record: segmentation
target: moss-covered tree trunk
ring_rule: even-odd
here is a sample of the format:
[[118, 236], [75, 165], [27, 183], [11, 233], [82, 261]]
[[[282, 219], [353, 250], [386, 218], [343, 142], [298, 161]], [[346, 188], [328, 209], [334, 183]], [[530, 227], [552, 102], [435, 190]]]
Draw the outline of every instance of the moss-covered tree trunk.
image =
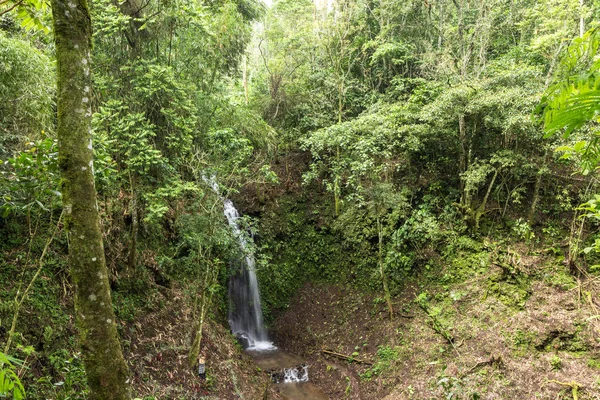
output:
[[69, 262], [72, 281], [75, 287], [75, 308], [81, 348], [92, 400], [118, 400], [130, 398], [128, 384], [128, 369], [123, 357], [117, 333], [109, 286], [94, 183], [91, 132], [91, 89], [90, 68], [91, 24], [87, 0], [52, 0], [57, 63], [58, 87], [57, 103], [58, 115], [59, 163], [62, 176], [62, 187], [66, 226], [69, 233]]

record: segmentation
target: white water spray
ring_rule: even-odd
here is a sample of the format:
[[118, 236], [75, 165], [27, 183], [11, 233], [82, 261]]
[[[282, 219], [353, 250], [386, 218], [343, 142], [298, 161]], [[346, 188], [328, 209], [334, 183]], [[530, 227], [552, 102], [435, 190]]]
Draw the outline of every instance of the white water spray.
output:
[[300, 367], [290, 368], [284, 368], [284, 383], [293, 383], [306, 382], [309, 380], [308, 371], [308, 366], [304, 365]]

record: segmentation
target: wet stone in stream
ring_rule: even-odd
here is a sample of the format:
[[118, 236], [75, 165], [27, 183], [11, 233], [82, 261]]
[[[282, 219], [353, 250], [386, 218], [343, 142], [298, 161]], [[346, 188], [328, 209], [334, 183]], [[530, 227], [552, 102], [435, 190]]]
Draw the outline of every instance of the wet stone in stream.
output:
[[308, 366], [304, 364], [293, 367], [267, 371], [270, 375], [272, 381], [277, 384], [284, 383], [295, 383], [306, 382], [309, 380], [308, 371]]
[[305, 364], [304, 360], [298, 356], [277, 350], [278, 351], [248, 351], [258, 366], [269, 375], [276, 386], [279, 393], [287, 400], [328, 400], [327, 396], [309, 381], [309, 366]]

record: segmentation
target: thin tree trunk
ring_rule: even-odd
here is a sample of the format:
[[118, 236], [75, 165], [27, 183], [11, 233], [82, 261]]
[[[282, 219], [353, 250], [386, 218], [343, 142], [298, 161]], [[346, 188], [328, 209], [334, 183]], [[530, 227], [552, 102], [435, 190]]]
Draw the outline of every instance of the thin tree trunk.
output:
[[128, 273], [131, 274], [135, 271], [136, 267], [137, 244], [137, 240], [139, 225], [139, 217], [137, 207], [137, 203], [134, 192], [132, 194], [132, 199], [130, 203], [130, 209], [132, 221], [131, 233], [131, 237], [129, 249], [128, 264]]
[[531, 227], [535, 222], [535, 215], [536, 211], [540, 198], [540, 192], [542, 180], [546, 170], [547, 159], [548, 151], [546, 150], [543, 163], [541, 167], [538, 171], [534, 188], [533, 198], [530, 209], [528, 215], [528, 223]]
[[459, 161], [459, 177], [461, 196], [461, 200], [460, 204], [463, 206], [469, 206], [467, 196], [465, 192], [465, 185], [463, 180], [461, 176], [466, 170], [468, 166], [467, 163], [467, 152], [468, 150], [466, 129], [465, 118], [463, 114], [461, 114], [458, 119], [459, 125], [460, 158]]
[[438, 31], [438, 40], [437, 44], [438, 50], [442, 50], [441, 49], [443, 42], [443, 30], [444, 10], [444, 4], [442, 1], [439, 6], [440, 6], [439, 16]]
[[131, 276], [135, 270], [136, 264], [137, 239], [139, 222], [139, 218], [137, 208], [137, 202], [136, 197], [134, 180], [130, 171], [129, 177], [130, 181], [131, 198], [130, 203], [130, 212], [132, 224], [131, 229], [131, 238], [130, 240], [127, 273]]
[[94, 183], [91, 129], [91, 80], [90, 73], [91, 23], [87, 0], [52, 0], [57, 66], [58, 87], [57, 94], [59, 162], [62, 178], [62, 189], [66, 228], [69, 236], [69, 263], [72, 281], [75, 288], [75, 311], [80, 344], [89, 387], [91, 400], [130, 400], [128, 377], [128, 369], [123, 357], [118, 337], [111, 298]]
[[381, 221], [379, 217], [377, 218], [378, 240], [378, 260], [380, 272], [381, 277], [383, 286], [385, 299], [387, 304], [390, 316], [390, 320], [394, 319], [393, 318], [393, 308], [386, 275], [384, 270], [383, 255], [383, 229]]
[[579, 2], [580, 6], [580, 19], [579, 23], [580, 33], [580, 37], [584, 37], [583, 36], [585, 32], [585, 24], [584, 5], [584, 0], [580, 0]]
[[193, 342], [188, 355], [189, 366], [192, 368], [197, 364], [200, 353], [204, 326], [206, 319], [207, 312], [212, 303], [213, 291], [209, 289], [215, 284], [218, 277], [219, 265], [217, 264], [210, 264], [205, 274], [202, 290], [200, 312]]
[[493, 188], [499, 172], [499, 168], [495, 170], [495, 171], [491, 181], [489, 185], [483, 200], [475, 212], [474, 219], [475, 225], [475, 229], [479, 229], [479, 224], [481, 217], [485, 214], [485, 210], [488, 200]]
[[[340, 210], [340, 200], [341, 192], [340, 177], [334, 177], [334, 206], [335, 216], [339, 216]], [[340, 82], [338, 84], [338, 124], [341, 124], [343, 119], [343, 97], [344, 85], [343, 78], [340, 78]], [[336, 147], [336, 160], [339, 166], [340, 161], [341, 157], [340, 154], [340, 147], [338, 144]]]
[[247, 55], [244, 55], [243, 70], [243, 79], [242, 79], [244, 91], [245, 104], [248, 105], [249, 103], [249, 98], [248, 77], [248, 66]]

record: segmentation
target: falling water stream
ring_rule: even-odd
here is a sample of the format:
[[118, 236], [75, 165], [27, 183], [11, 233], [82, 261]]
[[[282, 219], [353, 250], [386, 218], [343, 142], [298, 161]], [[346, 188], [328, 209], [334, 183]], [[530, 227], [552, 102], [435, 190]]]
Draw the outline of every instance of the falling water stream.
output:
[[[253, 239], [243, 234], [239, 224], [240, 215], [230, 199], [224, 199], [224, 213], [233, 232], [238, 241], [242, 256], [234, 264], [235, 269], [229, 283], [229, 296], [230, 300], [229, 317], [230, 328], [238, 340], [251, 355], [262, 369], [270, 374], [271, 378], [284, 398], [291, 400], [326, 400], [327, 398], [322, 392], [309, 382], [308, 367], [301, 358], [281, 351], [269, 340], [263, 321], [259, 290], [255, 267], [255, 261], [252, 249], [248, 241]], [[207, 181], [218, 195], [219, 191], [216, 180], [213, 178]]]
[[224, 202], [224, 213], [234, 234], [238, 240], [242, 256], [229, 283], [229, 296], [230, 300], [229, 315], [229, 321], [232, 332], [244, 346], [248, 350], [259, 350], [265, 351], [277, 349], [269, 340], [263, 322], [259, 288], [255, 268], [255, 259], [249, 248], [246, 237], [242, 233], [238, 221], [240, 217], [231, 200], [227, 199]]

